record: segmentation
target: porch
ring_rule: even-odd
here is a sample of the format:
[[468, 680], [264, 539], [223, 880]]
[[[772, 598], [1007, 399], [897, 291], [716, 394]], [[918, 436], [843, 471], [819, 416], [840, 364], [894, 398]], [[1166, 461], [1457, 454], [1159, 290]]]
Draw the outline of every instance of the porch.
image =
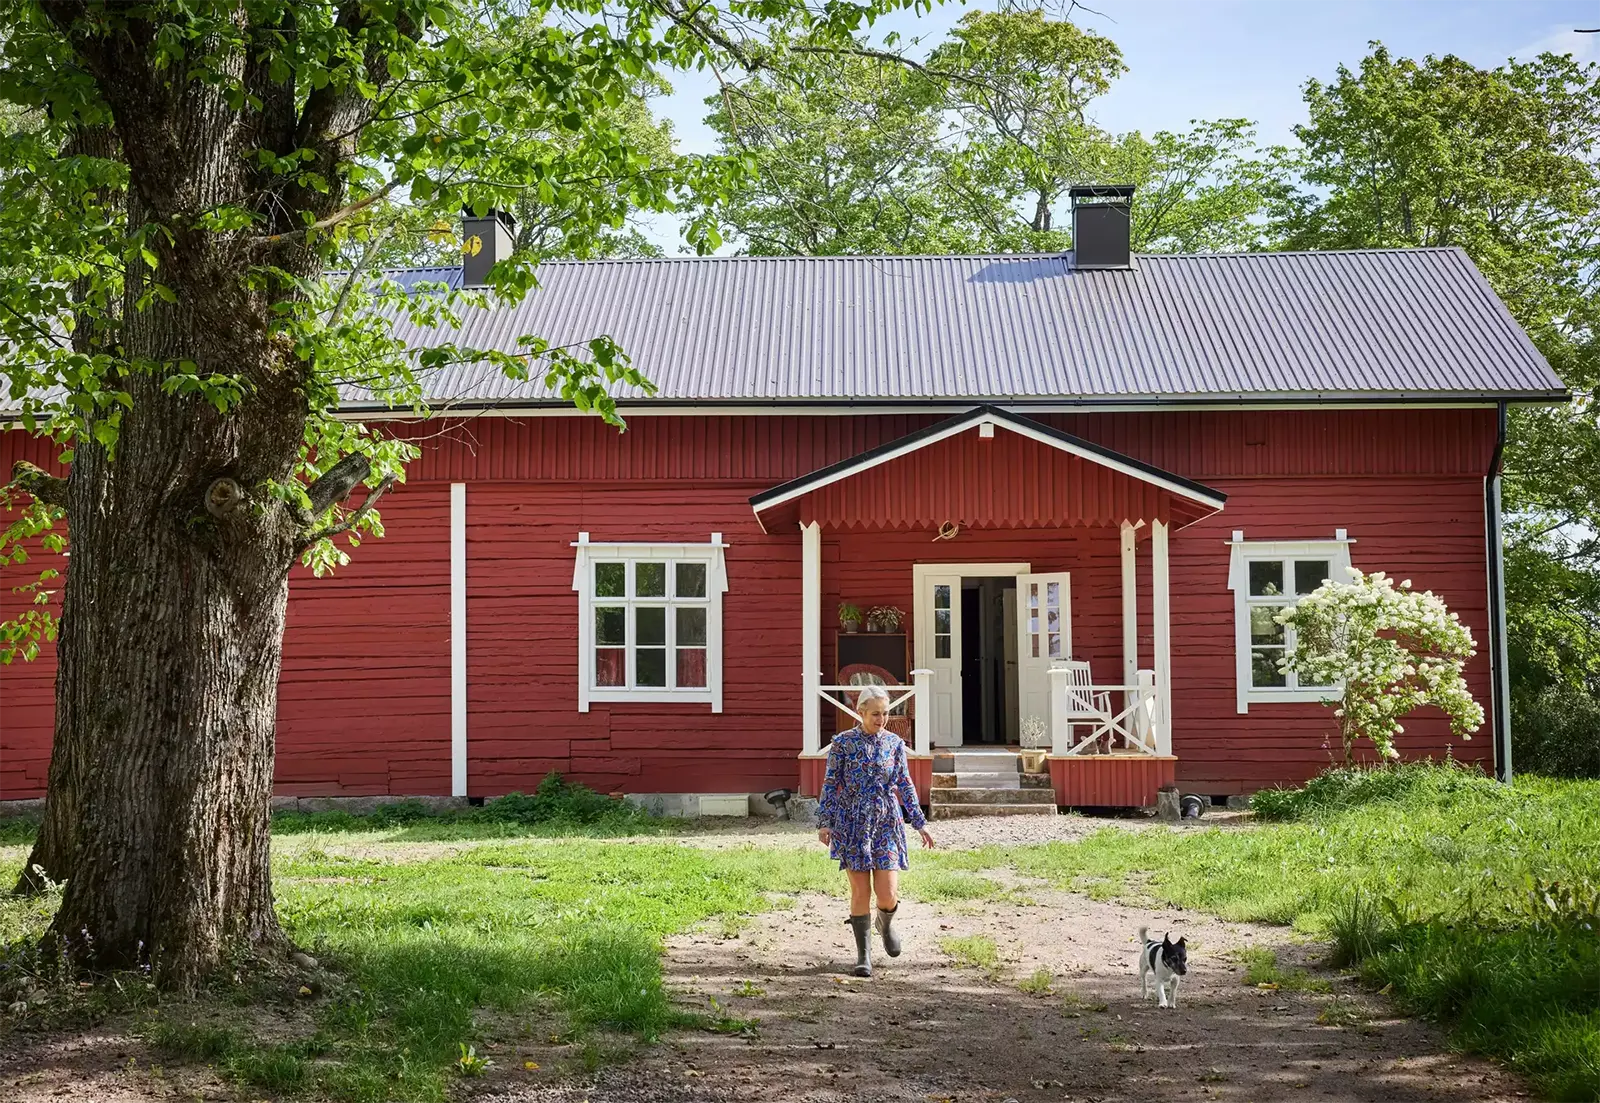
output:
[[[798, 766], [801, 793], [818, 794], [826, 768], [825, 737], [858, 721], [854, 706], [863, 684], [882, 683], [891, 689], [891, 725], [909, 744], [913, 780], [925, 804], [935, 804], [935, 757], [983, 749], [1044, 759], [1056, 806], [1146, 806], [1176, 777], [1172, 742], [1170, 532], [1222, 508], [1222, 494], [1017, 415], [983, 407], [751, 499], [768, 532], [794, 523], [801, 531], [803, 721]], [[909, 599], [902, 632], [850, 633], [829, 612], [870, 585], [877, 594]], [[963, 788], [959, 770], [954, 781], [941, 777], [938, 789]], [[1141, 589], [1149, 591], [1141, 625]]]

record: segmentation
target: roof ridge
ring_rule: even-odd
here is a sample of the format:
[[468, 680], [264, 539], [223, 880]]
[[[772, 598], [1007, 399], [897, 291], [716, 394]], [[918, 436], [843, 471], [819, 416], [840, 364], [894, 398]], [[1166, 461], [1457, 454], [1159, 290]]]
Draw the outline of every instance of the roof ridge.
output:
[[[816, 256], [800, 254], [771, 256], [763, 255], [632, 257], [612, 257], [588, 259], [552, 258], [539, 262], [540, 266], [591, 267], [614, 265], [643, 265], [721, 263], [819, 263], [838, 262], [867, 263], [974, 260], [994, 262], [1069, 261], [1073, 254], [1068, 251], [1032, 253], [858, 254]], [[1267, 250], [1171, 253], [1136, 252], [1131, 256], [1140, 261], [1172, 261], [1235, 260], [1286, 257], [1330, 257], [1430, 253], [1464, 253], [1460, 246], [1381, 247], [1317, 250]], [[432, 271], [455, 271], [458, 266], [446, 264], [401, 266], [382, 270], [388, 273], [410, 273]]]

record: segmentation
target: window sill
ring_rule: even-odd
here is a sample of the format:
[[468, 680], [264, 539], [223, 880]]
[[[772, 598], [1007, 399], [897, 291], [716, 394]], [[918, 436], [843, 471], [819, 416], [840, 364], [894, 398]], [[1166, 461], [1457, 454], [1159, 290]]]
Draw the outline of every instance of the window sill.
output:
[[588, 698], [592, 703], [634, 703], [657, 704], [661, 703], [712, 704], [714, 699], [709, 689], [677, 690], [657, 689], [635, 690], [608, 688], [589, 690]]
[[1248, 691], [1245, 697], [1246, 704], [1307, 703], [1320, 703], [1329, 699], [1336, 698], [1341, 691], [1336, 686], [1317, 689], [1300, 688], [1275, 690], [1269, 689], [1253, 689]]

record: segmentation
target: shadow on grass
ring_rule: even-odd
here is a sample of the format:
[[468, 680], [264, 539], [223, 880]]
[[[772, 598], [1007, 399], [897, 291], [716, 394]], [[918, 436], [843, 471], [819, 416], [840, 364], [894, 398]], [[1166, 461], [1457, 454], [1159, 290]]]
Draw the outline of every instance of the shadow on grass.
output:
[[311, 1034], [267, 1043], [271, 1030], [185, 1017], [179, 1008], [156, 1020], [149, 1039], [171, 1057], [215, 1064], [240, 1083], [275, 1092], [315, 1091], [352, 1103], [386, 1100], [421, 1101], [443, 1099], [451, 1082], [463, 1075], [463, 1055], [482, 1048], [502, 1016], [555, 1016], [565, 1037], [577, 1039], [599, 1029], [651, 1041], [673, 1027], [716, 1027], [714, 1021], [674, 1009], [664, 987], [659, 946], [644, 934], [620, 926], [573, 926], [536, 940], [427, 935], [370, 946], [337, 963], [343, 974], [338, 992], [313, 1013]]

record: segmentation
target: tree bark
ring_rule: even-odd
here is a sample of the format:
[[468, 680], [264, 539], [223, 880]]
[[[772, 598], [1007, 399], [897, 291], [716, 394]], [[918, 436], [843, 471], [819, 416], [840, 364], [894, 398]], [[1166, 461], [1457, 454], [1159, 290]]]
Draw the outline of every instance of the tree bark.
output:
[[[113, 111], [120, 148], [129, 166], [128, 224], [160, 223], [173, 232], [152, 239], [159, 267], [130, 263], [117, 335], [120, 358], [155, 368], [129, 372], [123, 384], [133, 399], [111, 449], [81, 440], [65, 487], [71, 556], [58, 641], [57, 717], [46, 825], [35, 851], [40, 866], [66, 873], [66, 890], [47, 939], [74, 964], [98, 970], [148, 965], [166, 988], [193, 989], [233, 946], [267, 952], [284, 942], [273, 908], [268, 858], [275, 710], [290, 566], [303, 533], [298, 519], [262, 487], [293, 478], [308, 416], [303, 365], [271, 333], [271, 309], [284, 289], [246, 282], [235, 242], [198, 224], [201, 213], [249, 194], [241, 120], [215, 85], [175, 81], [151, 70], [143, 53], [114, 37], [74, 43]], [[182, 362], [240, 380], [246, 399], [225, 413], [197, 394], [165, 394], [161, 378]], [[156, 278], [174, 293], [136, 306]], [[237, 492], [218, 510], [215, 487], [231, 482]]]
[[[81, 743], [64, 734], [70, 730], [70, 712], [57, 705], [52, 755], [48, 773], [46, 807], [39, 834], [15, 889], [25, 894], [44, 890], [46, 881], [61, 882], [70, 880], [80, 818], [79, 798], [82, 788], [83, 755]], [[73, 288], [80, 310], [72, 335], [74, 351], [87, 355], [98, 354], [114, 343], [113, 317], [99, 318], [85, 314], [80, 305], [91, 295], [89, 279], [79, 279]], [[113, 160], [118, 152], [114, 133], [108, 126], [77, 127], [62, 150], [63, 157], [87, 156]], [[66, 509], [69, 486], [66, 479], [41, 484], [35, 473], [22, 471], [20, 463], [12, 480], [35, 497]], [[88, 438], [77, 449], [87, 474], [103, 466], [103, 450]], [[94, 196], [102, 207], [111, 208], [119, 198], [107, 190]], [[58, 664], [63, 659], [58, 645]]]
[[[74, 67], [92, 80], [113, 122], [104, 139], [127, 168], [127, 225], [161, 227], [144, 238], [157, 264], [130, 259], [106, 348], [132, 401], [109, 448], [81, 436], [66, 484], [38, 481], [40, 491], [64, 496], [72, 553], [58, 638], [57, 715], [45, 825], [31, 859], [66, 886], [49, 938], [74, 963], [100, 970], [149, 964], [163, 986], [190, 990], [217, 967], [229, 946], [271, 952], [285, 942], [273, 910], [268, 834], [273, 773], [275, 709], [290, 568], [317, 518], [287, 506], [267, 488], [295, 480], [311, 414], [307, 396], [312, 369], [276, 327], [322, 261], [304, 229], [336, 214], [345, 203], [347, 167], [389, 77], [386, 34], [362, 35], [381, 10], [360, 2], [338, 6], [337, 28], [364, 51], [365, 81], [331, 81], [297, 91], [291, 70], [265, 62], [271, 44], [293, 34], [296, 9], [284, 5], [272, 27], [252, 26], [246, 6], [234, 12], [245, 48], [225, 34], [184, 47], [206, 57], [207, 80], [163, 58], [162, 30], [142, 6], [41, 5], [73, 53]], [[307, 489], [319, 510], [345, 497], [370, 469], [353, 459]], [[194, 383], [222, 375], [236, 384], [237, 402], [219, 410], [207, 395], [165, 390], [163, 381], [189, 371]], [[263, 148], [283, 157], [309, 149], [320, 186], [286, 181], [254, 154]], [[240, 231], [212, 229], [206, 215], [224, 208], [248, 208], [257, 223]], [[390, 29], [413, 39], [421, 30], [401, 16]], [[181, 20], [178, 10], [152, 9], [161, 20]], [[250, 92], [242, 108], [231, 93], [236, 84]]]

